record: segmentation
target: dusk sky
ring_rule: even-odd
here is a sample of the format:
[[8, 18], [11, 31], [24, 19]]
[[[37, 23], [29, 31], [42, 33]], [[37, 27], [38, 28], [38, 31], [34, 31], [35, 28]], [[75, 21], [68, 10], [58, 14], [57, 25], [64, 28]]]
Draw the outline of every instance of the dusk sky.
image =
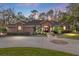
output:
[[3, 3], [5, 4], [0, 4], [0, 10], [4, 9], [13, 8], [14, 8], [14, 10], [17, 14], [17, 12], [21, 12], [26, 16], [28, 16], [31, 12], [33, 10], [38, 10], [40, 14], [40, 12], [46, 12], [50, 9], [56, 10], [60, 9], [59, 10], [65, 11], [65, 7], [69, 4], [65, 3]]

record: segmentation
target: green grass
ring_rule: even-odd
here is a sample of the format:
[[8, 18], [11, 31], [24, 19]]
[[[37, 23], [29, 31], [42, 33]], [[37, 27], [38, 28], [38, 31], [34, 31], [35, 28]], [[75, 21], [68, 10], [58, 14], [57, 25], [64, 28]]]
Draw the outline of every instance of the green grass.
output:
[[75, 33], [65, 33], [67, 34], [63, 34], [62, 37], [69, 38], [75, 39], [79, 39], [79, 34]]
[[74, 54], [63, 52], [58, 51], [54, 50], [50, 50], [41, 48], [36, 48], [26, 47], [28, 48], [24, 47], [19, 47], [15, 48], [0, 48], [0, 56], [74, 56]]

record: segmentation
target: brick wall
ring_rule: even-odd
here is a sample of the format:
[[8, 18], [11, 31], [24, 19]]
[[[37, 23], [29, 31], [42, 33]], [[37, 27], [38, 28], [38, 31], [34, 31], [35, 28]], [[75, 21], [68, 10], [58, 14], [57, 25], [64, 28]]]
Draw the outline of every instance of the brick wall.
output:
[[[23, 23], [17, 23], [14, 25], [10, 24], [6, 27], [8, 27], [8, 33], [17, 33], [15, 32], [22, 33], [26, 33], [33, 34], [34, 30], [33, 26], [34, 28], [33, 24], [31, 27], [31, 25], [27, 25]], [[21, 26], [22, 28], [22, 30], [18, 30], [18, 26]]]

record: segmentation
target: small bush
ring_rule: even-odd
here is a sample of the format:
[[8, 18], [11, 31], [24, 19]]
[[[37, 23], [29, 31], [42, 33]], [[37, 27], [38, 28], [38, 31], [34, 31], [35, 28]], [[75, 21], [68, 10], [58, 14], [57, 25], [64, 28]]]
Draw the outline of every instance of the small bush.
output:
[[63, 32], [63, 30], [64, 32], [63, 27], [59, 26], [54, 26], [53, 32], [57, 34], [59, 34]]
[[7, 29], [5, 28], [0, 28], [0, 32], [6, 33], [7, 31]]
[[9, 35], [28, 35], [26, 36], [31, 35], [29, 32], [25, 33], [20, 33], [17, 32], [13, 33], [6, 33]]

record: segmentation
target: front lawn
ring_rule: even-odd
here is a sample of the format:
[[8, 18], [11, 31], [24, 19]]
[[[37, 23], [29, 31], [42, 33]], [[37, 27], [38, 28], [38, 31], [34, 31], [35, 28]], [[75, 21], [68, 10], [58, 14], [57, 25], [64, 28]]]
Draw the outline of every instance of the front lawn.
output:
[[79, 39], [79, 34], [77, 33], [66, 33], [62, 35], [62, 37], [75, 39]]
[[17, 48], [0, 48], [0, 55], [5, 56], [74, 56], [74, 54], [63, 52], [58, 51], [54, 50], [50, 50], [41, 48], [31, 48], [27, 47], [29, 48], [23, 47], [19, 48], [21, 47]]

